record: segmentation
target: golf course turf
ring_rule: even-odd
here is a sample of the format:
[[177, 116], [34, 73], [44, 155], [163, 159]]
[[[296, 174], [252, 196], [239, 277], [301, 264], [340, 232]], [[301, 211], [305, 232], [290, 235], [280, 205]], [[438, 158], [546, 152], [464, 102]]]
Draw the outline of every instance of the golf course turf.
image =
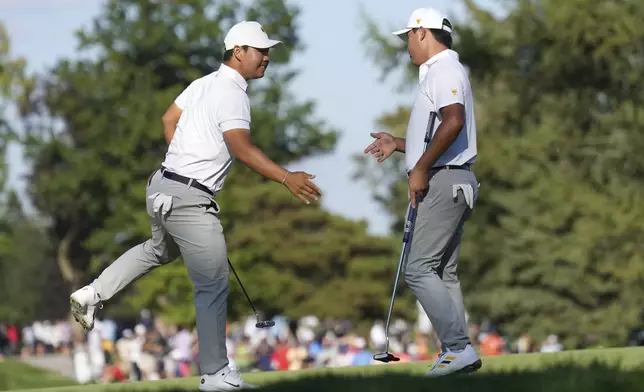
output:
[[[628, 348], [582, 350], [548, 354], [531, 354], [484, 357], [483, 368], [476, 374], [429, 379], [422, 376], [427, 370], [430, 363], [393, 364], [283, 372], [246, 373], [244, 377], [247, 381], [263, 385], [261, 391], [287, 392], [304, 391], [353, 391], [376, 392], [393, 391], [398, 392], [440, 390], [453, 391], [499, 392], [508, 391], [582, 391], [586, 392], [605, 391], [615, 392], [628, 391], [644, 391], [644, 347]], [[34, 391], [56, 392], [63, 391], [77, 392], [124, 391], [196, 391], [199, 377], [146, 382], [103, 385], [61, 386], [61, 379], [45, 375], [38, 384], [39, 373], [32, 370], [29, 377], [19, 376], [17, 369], [10, 374], [1, 370], [5, 364], [0, 364], [0, 389], [23, 390], [37, 386], [41, 389], [28, 389]], [[16, 382], [3, 382], [3, 377], [19, 378], [30, 381], [22, 386]], [[20, 365], [21, 371], [27, 371], [25, 365]]]

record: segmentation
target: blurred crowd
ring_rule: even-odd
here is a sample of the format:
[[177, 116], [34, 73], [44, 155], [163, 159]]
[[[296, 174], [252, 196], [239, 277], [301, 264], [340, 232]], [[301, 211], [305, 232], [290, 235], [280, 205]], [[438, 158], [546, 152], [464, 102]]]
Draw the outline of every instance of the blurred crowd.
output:
[[[55, 353], [71, 355], [75, 379], [81, 383], [106, 383], [186, 377], [198, 375], [199, 351], [195, 326], [168, 324], [145, 309], [137, 320], [127, 323], [118, 323], [109, 319], [98, 319], [93, 330], [85, 334], [75, 334], [68, 320], [50, 321], [37, 321], [19, 330], [16, 326], [0, 325], [0, 353], [25, 356]], [[384, 350], [386, 339], [384, 321], [377, 321], [362, 336], [350, 322], [341, 320], [321, 320], [311, 315], [293, 321], [281, 316], [274, 317], [275, 327], [268, 329], [255, 328], [256, 319], [254, 315], [244, 320], [227, 324], [227, 349], [231, 366], [243, 372], [296, 370], [309, 368], [378, 365], [382, 363], [372, 360], [373, 354]], [[419, 307], [418, 319], [411, 323], [404, 320], [393, 320], [390, 326], [390, 352], [400, 358], [400, 362], [434, 360], [440, 352], [440, 343], [426, 315]], [[556, 352], [564, 349], [556, 335], [551, 335], [540, 344], [533, 342], [527, 334], [512, 340], [502, 337], [493, 325], [484, 324], [470, 324], [470, 333], [472, 341], [483, 356], [491, 356], [514, 353], [545, 352]]]

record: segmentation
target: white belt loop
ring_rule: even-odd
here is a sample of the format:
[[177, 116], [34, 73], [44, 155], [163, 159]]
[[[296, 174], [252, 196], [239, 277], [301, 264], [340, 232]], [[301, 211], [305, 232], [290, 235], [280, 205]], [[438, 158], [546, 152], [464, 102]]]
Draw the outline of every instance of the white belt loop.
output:
[[192, 184], [193, 180], [191, 177], [188, 182], [187, 187], [190, 188]]

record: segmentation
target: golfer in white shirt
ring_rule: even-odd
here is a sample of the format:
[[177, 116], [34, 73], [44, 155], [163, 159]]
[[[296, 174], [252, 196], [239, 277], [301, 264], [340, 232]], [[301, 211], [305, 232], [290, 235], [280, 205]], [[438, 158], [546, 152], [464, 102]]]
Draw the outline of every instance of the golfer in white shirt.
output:
[[229, 273], [226, 244], [221, 223], [218, 218], [219, 208], [215, 198], [223, 188], [226, 177], [235, 158], [261, 175], [286, 186], [293, 195], [307, 204], [320, 197], [320, 189], [310, 180], [315, 176], [302, 172], [290, 172], [276, 164], [251, 142], [251, 120], [249, 99], [246, 93], [247, 81], [263, 77], [269, 62], [269, 49], [280, 42], [269, 38], [259, 23], [244, 21], [232, 26], [225, 39], [224, 62], [217, 71], [194, 81], [182, 92], [163, 117], [164, 131], [169, 146], [163, 165], [149, 179], [147, 189], [147, 211], [151, 218], [151, 238], [129, 250], [106, 269], [95, 281], [71, 295], [72, 314], [87, 330], [93, 327], [95, 310], [134, 280], [154, 268], [172, 261], [181, 254], [195, 288], [196, 321], [198, 336], [200, 369], [202, 376], [199, 387], [200, 391], [231, 391], [255, 387], [242, 380], [239, 373], [228, 366], [226, 343], [226, 319]]
[[[464, 307], [457, 271], [463, 227], [471, 212], [478, 194], [478, 183], [471, 168], [477, 158], [476, 127], [472, 94], [467, 74], [452, 46], [452, 26], [443, 14], [433, 8], [422, 8], [413, 11], [405, 28], [393, 33], [406, 41], [411, 60], [419, 69], [419, 79], [405, 138], [397, 138], [387, 133], [371, 133], [377, 139], [365, 149], [365, 153], [371, 153], [381, 162], [397, 151], [406, 153], [406, 170], [409, 177], [409, 192], [411, 205], [418, 210], [405, 272], [405, 280], [418, 299], [443, 345], [443, 352], [427, 375], [436, 376], [457, 372], [477, 371], [482, 364], [469, 339]], [[429, 128], [431, 136], [429, 145], [424, 152], [425, 134]], [[433, 129], [430, 118], [436, 116]]]

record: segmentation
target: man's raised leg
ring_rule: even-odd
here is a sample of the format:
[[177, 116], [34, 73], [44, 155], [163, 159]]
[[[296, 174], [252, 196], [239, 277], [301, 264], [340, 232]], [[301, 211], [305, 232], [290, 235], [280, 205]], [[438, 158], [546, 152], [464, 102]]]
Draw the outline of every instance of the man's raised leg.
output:
[[151, 238], [144, 242], [135, 246], [123, 254], [103, 271], [91, 284], [76, 291], [70, 297], [71, 308], [73, 316], [85, 329], [89, 330], [93, 329], [95, 313], [103, 301], [107, 301], [129, 284], [152, 269], [167, 263], [177, 257], [175, 253], [171, 259], [166, 238], [167, 232], [158, 222], [158, 217], [153, 217], [151, 228]]

